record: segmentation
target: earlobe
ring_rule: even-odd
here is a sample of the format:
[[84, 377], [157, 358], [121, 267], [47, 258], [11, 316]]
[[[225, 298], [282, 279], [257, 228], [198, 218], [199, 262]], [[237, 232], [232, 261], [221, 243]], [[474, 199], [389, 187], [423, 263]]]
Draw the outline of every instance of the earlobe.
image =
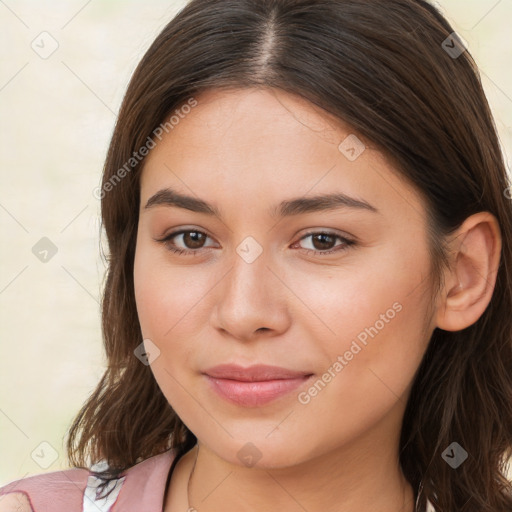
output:
[[500, 260], [501, 246], [501, 232], [496, 218], [490, 212], [480, 212], [467, 218], [455, 235], [451, 243], [452, 247], [453, 263], [445, 278], [445, 286], [443, 292], [438, 299], [436, 326], [447, 331], [459, 331], [475, 323], [482, 315], [490, 303], [494, 289]]

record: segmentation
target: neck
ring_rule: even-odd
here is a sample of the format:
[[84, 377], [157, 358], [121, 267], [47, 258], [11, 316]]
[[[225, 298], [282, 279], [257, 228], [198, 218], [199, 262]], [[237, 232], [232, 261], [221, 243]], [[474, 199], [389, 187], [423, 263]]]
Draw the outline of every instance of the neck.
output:
[[194, 453], [199, 448], [189, 487], [190, 507], [202, 512], [222, 510], [228, 512], [274, 510], [320, 512], [359, 512], [364, 509], [376, 512], [410, 512], [414, 510], [414, 493], [401, 471], [397, 460], [398, 444], [390, 445], [389, 440], [363, 447], [360, 443], [367, 440], [360, 439], [355, 441], [348, 447], [329, 450], [324, 454], [296, 465], [284, 468], [273, 468], [243, 467], [229, 463], [200, 443], [193, 449]]

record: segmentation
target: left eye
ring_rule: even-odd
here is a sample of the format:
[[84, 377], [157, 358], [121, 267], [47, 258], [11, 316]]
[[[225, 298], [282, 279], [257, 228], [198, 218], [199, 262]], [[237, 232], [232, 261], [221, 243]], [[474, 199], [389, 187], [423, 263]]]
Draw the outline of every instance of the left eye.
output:
[[[207, 234], [201, 231], [193, 230], [182, 230], [170, 234], [162, 239], [157, 239], [156, 241], [163, 243], [168, 250], [178, 254], [194, 254], [198, 253], [200, 249], [212, 247], [204, 245], [205, 241], [209, 238]], [[354, 241], [333, 233], [323, 232], [313, 232], [305, 235], [299, 241], [292, 245], [293, 248], [302, 241], [311, 238], [313, 249], [301, 248], [309, 253], [311, 252], [322, 255], [345, 250], [356, 243]], [[172, 240], [181, 236], [182, 243], [186, 247], [179, 247]], [[340, 240], [342, 242], [336, 245], [336, 240]]]
[[[303, 240], [310, 238], [314, 249], [303, 249], [309, 252], [317, 253], [323, 255], [330, 254], [334, 252], [342, 251], [355, 244], [354, 241], [333, 233], [317, 232], [309, 233], [302, 237], [298, 243]], [[340, 239], [341, 243], [336, 245], [335, 241]]]

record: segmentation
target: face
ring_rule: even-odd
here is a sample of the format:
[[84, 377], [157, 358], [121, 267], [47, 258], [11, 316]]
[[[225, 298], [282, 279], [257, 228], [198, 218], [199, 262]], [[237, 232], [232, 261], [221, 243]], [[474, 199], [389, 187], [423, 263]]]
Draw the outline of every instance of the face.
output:
[[[281, 91], [246, 89], [204, 92], [148, 155], [141, 177], [141, 199], [134, 272], [136, 302], [143, 338], [152, 357], [151, 370], [169, 403], [200, 442], [225, 460], [240, 465], [246, 455], [259, 458], [259, 466], [278, 467], [301, 463], [319, 455], [365, 443], [369, 446], [397, 441], [408, 393], [434, 326], [426, 315], [429, 304], [429, 269], [425, 206], [416, 191], [401, 179], [383, 155], [354, 136], [349, 127], [303, 99]], [[256, 368], [260, 364], [279, 368]]]

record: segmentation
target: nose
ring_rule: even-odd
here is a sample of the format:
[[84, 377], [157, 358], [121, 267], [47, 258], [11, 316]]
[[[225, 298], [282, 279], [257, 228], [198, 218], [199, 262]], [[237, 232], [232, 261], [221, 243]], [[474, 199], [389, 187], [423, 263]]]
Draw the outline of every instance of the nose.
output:
[[213, 318], [214, 327], [219, 330], [241, 341], [248, 341], [260, 336], [276, 336], [286, 331], [290, 324], [290, 317], [288, 304], [289, 298], [289, 292], [277, 276], [278, 272], [272, 269], [272, 264], [266, 256], [264, 251], [257, 259], [249, 263], [236, 254], [232, 268], [217, 287]]

